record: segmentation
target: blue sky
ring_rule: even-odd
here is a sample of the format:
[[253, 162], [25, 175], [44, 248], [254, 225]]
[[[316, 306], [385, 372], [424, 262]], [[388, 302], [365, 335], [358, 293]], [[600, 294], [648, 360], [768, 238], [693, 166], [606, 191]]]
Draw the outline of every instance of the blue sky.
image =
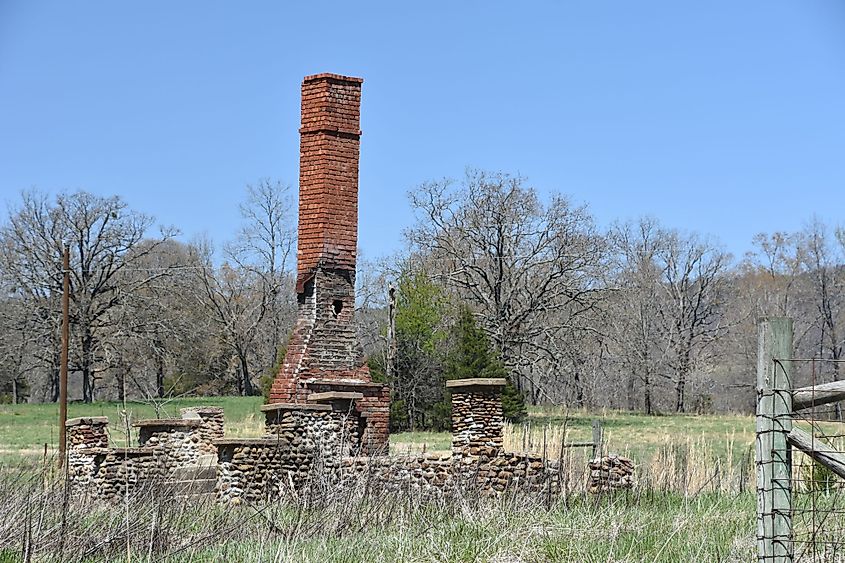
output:
[[203, 232], [219, 243], [233, 237], [240, 220], [237, 209], [246, 185], [266, 176], [297, 185], [299, 88], [302, 76], [324, 71], [364, 76], [359, 243], [369, 258], [389, 253], [402, 246], [401, 230], [413, 222], [405, 192], [425, 180], [461, 176], [466, 166], [520, 173], [545, 194], [558, 190], [588, 204], [600, 225], [649, 214], [669, 225], [716, 235], [731, 252], [742, 254], [756, 232], [798, 229], [814, 213], [831, 223], [845, 222], [845, 4], [841, 0], [645, 1], [343, 3], [301, 2], [48, 2], [0, 0], [0, 213], [17, 200], [19, 190], [33, 186], [48, 192], [80, 189], [123, 196], [132, 207], [182, 229], [185, 239]]

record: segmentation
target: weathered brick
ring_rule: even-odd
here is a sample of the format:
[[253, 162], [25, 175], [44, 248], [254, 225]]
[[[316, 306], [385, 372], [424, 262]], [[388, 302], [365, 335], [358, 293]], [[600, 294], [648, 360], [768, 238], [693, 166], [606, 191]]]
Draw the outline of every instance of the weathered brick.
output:
[[[367, 384], [372, 382], [363, 352], [358, 340], [354, 320], [358, 203], [358, 167], [360, 135], [360, 104], [362, 79], [325, 73], [306, 77], [302, 86], [297, 284], [298, 316], [283, 365], [271, 388], [270, 402], [305, 402], [314, 389], [308, 385], [317, 381]], [[374, 411], [389, 407], [389, 395], [386, 386], [374, 386], [356, 406], [362, 417], [373, 422], [364, 435], [364, 443], [376, 449], [387, 443], [387, 416]]]

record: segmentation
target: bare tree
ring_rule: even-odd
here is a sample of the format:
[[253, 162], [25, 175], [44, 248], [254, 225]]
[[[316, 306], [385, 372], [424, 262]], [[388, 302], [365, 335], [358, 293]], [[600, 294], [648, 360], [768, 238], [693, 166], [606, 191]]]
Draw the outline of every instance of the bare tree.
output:
[[800, 243], [803, 248], [802, 258], [808, 276], [811, 281], [811, 300], [817, 316], [814, 323], [818, 330], [818, 348], [820, 357], [826, 357], [832, 360], [833, 380], [840, 380], [840, 368], [839, 361], [843, 356], [843, 344], [845, 344], [845, 330], [842, 325], [845, 320], [845, 243], [841, 228], [832, 237], [828, 227], [820, 220], [815, 217], [799, 235]]
[[231, 353], [236, 389], [240, 394], [253, 395], [258, 391], [256, 376], [274, 365], [295, 312], [291, 258], [296, 240], [293, 216], [294, 209], [289, 186], [265, 179], [254, 186], [247, 186], [247, 199], [239, 208], [244, 222], [237, 238], [223, 247], [225, 262], [219, 267], [215, 266], [210, 242], [202, 241], [194, 244], [194, 253], [202, 268], [198, 269], [196, 299], [210, 315], [222, 344]]
[[[739, 363], [753, 370], [756, 347], [754, 324], [758, 317], [772, 315], [789, 316], [796, 320], [796, 355], [826, 359], [842, 359], [844, 341], [845, 301], [842, 296], [845, 285], [845, 248], [843, 244], [841, 230], [832, 230], [819, 219], [813, 217], [802, 230], [795, 232], [762, 233], [754, 237], [754, 250], [748, 254], [738, 270], [734, 285], [738, 295], [730, 309], [743, 312], [738, 317], [742, 325], [732, 332], [730, 345], [724, 352], [737, 354], [725, 364]], [[796, 363], [795, 368], [796, 386], [801, 381], [820, 383], [822, 377], [830, 377], [835, 380], [841, 378], [839, 362], [822, 362], [813, 367], [809, 364]], [[731, 387], [740, 387], [742, 382], [732, 382]]]
[[29, 393], [28, 375], [38, 367], [34, 354], [38, 344], [37, 320], [22, 297], [11, 292], [7, 288], [0, 300], [0, 394], [7, 394], [13, 404], [25, 401]]
[[665, 241], [662, 230], [655, 219], [645, 218], [636, 223], [618, 224], [611, 229], [610, 236], [617, 262], [616, 266], [617, 272], [615, 282], [620, 290], [608, 304], [609, 313], [607, 317], [620, 364], [627, 377], [627, 403], [630, 410], [637, 409], [636, 388], [638, 384], [642, 395], [642, 407], [646, 414], [655, 413], [654, 388], [657, 379], [665, 374], [669, 346], [668, 333], [661, 324], [662, 290], [662, 271], [657, 257]]
[[[196, 271], [203, 266], [197, 262], [188, 245], [171, 240], [146, 255], [127, 276], [141, 278], [147, 276], [149, 272], [162, 272], [166, 274], [153, 279], [125, 297], [122, 304], [112, 316], [115, 336], [105, 349], [105, 357], [115, 376], [115, 387], [118, 399], [122, 399], [128, 390], [140, 392], [144, 397], [162, 397], [175, 390], [195, 389], [202, 381], [214, 378], [205, 365], [192, 365], [186, 360], [199, 351], [209, 356], [208, 341], [213, 341], [214, 336], [208, 328], [207, 311], [197, 308], [189, 296], [195, 294]], [[143, 241], [138, 247], [143, 249], [148, 243]]]
[[727, 275], [731, 257], [713, 243], [694, 234], [683, 234], [675, 230], [661, 227], [655, 219], [645, 218], [634, 224], [614, 225], [610, 237], [617, 257], [616, 282], [622, 291], [612, 300], [610, 320], [621, 365], [628, 371], [629, 406], [636, 382], [642, 387], [643, 406], [646, 412], [653, 413], [656, 383], [658, 379], [670, 380], [674, 388], [674, 407], [677, 412], [685, 412], [688, 407], [686, 393], [690, 375], [707, 369], [715, 351], [713, 346], [732, 326], [725, 314], [732, 279]]
[[526, 386], [529, 360], [526, 349], [550, 354], [555, 351], [544, 344], [567, 330], [597, 330], [585, 323], [602, 293], [598, 279], [603, 268], [604, 252], [603, 242], [585, 208], [572, 206], [566, 198], [556, 195], [545, 205], [535, 190], [525, 185], [524, 179], [505, 174], [469, 171], [460, 185], [448, 180], [423, 184], [409, 194], [419, 222], [407, 233], [411, 243], [437, 265], [437, 278], [456, 290], [462, 300], [472, 303], [479, 312], [481, 322], [505, 365], [521, 389]]
[[[24, 192], [21, 207], [11, 210], [8, 223], [0, 233], [3, 265], [9, 278], [43, 311], [47, 327], [51, 329], [58, 326], [57, 296], [61, 293], [61, 256], [64, 243], [69, 243], [71, 250], [71, 320], [73, 331], [73, 361], [75, 370], [82, 373], [83, 401], [93, 401], [97, 381], [102, 367], [99, 363], [103, 343], [110, 335], [111, 322], [110, 316], [125, 297], [164, 273], [159, 271], [150, 272], [145, 276], [131, 278], [125, 275], [145, 255], [176, 234], [173, 229], [162, 229], [159, 237], [151, 240], [144, 249], [137, 249], [153, 222], [151, 217], [131, 210], [119, 197], [101, 197], [82, 191], [57, 196], [54, 203], [37, 191]], [[51, 357], [58, 356], [57, 338], [52, 338]]]
[[758, 316], [794, 316], [799, 305], [797, 292], [805, 261], [805, 248], [798, 235], [782, 232], [776, 232], [771, 234], [759, 233], [753, 239], [754, 251], [748, 254], [741, 267], [744, 277], [754, 283]]
[[696, 364], [707, 357], [713, 343], [726, 332], [728, 327], [723, 315], [728, 279], [725, 274], [730, 262], [730, 255], [722, 251], [712, 243], [694, 234], [685, 235], [673, 230], [664, 231], [665, 243], [661, 245], [656, 256], [662, 272], [662, 281], [660, 285], [667, 303], [660, 311], [661, 320], [670, 342], [670, 365], [674, 373], [675, 397], [675, 411], [684, 413], [687, 407], [685, 391], [688, 379]]
[[267, 310], [265, 319], [267, 326], [264, 355], [269, 366], [274, 363], [295, 312], [292, 269], [292, 256], [295, 250], [296, 240], [295, 203], [288, 185], [268, 179], [262, 179], [255, 185], [248, 185], [246, 189], [247, 197], [245, 202], [240, 205], [240, 212], [244, 222], [237, 238], [225, 248], [226, 257], [234, 264], [243, 269], [260, 281], [260, 291], [264, 294]]
[[213, 264], [210, 243], [202, 241], [194, 245], [197, 260], [204, 266], [196, 271], [198, 278], [196, 298], [198, 302], [211, 316], [218, 329], [218, 335], [225, 347], [231, 352], [234, 365], [236, 390], [240, 395], [253, 395], [257, 392], [253, 368], [261, 325], [269, 311], [267, 294], [262, 291], [260, 276], [249, 270], [226, 262], [217, 269]]

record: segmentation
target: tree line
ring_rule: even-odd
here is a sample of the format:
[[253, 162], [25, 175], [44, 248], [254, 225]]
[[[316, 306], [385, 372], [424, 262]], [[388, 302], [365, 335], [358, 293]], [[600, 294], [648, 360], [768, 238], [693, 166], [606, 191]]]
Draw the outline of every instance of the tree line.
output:
[[[712, 236], [671, 228], [650, 217], [598, 227], [587, 208], [558, 193], [544, 199], [524, 178], [503, 173], [469, 170], [462, 179], [426, 182], [408, 192], [415, 219], [406, 232], [404, 250], [376, 262], [359, 260], [357, 324], [375, 376], [392, 384], [392, 424], [399, 428], [435, 428], [446, 424], [444, 380], [476, 374], [502, 375], [509, 380], [508, 414], [518, 419], [527, 403], [627, 409], [649, 413], [676, 412], [750, 411], [753, 406], [757, 318], [785, 315], [795, 318], [797, 355], [825, 360], [799, 367], [798, 379], [839, 380], [845, 330], [845, 231], [812, 217], [800, 231], [758, 234], [745, 256], [733, 257]], [[277, 370], [296, 311], [293, 279], [296, 237], [295, 202], [291, 188], [277, 181], [263, 180], [246, 189], [241, 207], [242, 227], [235, 238], [216, 249], [209, 240], [179, 241], [177, 228], [152, 229], [154, 219], [129, 207], [122, 199], [75, 192], [51, 198], [34, 191], [24, 192], [0, 228], [0, 396], [7, 401], [49, 401], [57, 399], [62, 247], [71, 248], [71, 396], [80, 400], [160, 397], [175, 394], [260, 394]]]

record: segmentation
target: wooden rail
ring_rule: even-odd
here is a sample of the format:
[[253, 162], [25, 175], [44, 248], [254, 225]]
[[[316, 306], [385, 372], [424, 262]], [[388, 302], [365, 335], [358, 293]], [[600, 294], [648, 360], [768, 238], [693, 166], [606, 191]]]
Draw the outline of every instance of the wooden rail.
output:
[[801, 388], [793, 391], [792, 405], [793, 411], [798, 411], [804, 409], [827, 404], [843, 400], [845, 400], [845, 381], [836, 381], [829, 383], [821, 384], [809, 387]]
[[789, 443], [813, 459], [820, 464], [826, 467], [841, 478], [845, 478], [845, 455], [844, 455], [825, 443], [801, 430], [793, 427], [787, 437]]
[[595, 446], [594, 442], [590, 441], [591, 442], [582, 442], [564, 443], [561, 448], [570, 448], [589, 447], [593, 447]]
[[592, 421], [592, 441], [586, 442], [577, 442], [565, 443], [560, 446], [563, 448], [571, 448], [592, 447], [592, 457], [595, 458], [602, 455], [603, 443], [603, 429], [601, 423], [597, 418]]

